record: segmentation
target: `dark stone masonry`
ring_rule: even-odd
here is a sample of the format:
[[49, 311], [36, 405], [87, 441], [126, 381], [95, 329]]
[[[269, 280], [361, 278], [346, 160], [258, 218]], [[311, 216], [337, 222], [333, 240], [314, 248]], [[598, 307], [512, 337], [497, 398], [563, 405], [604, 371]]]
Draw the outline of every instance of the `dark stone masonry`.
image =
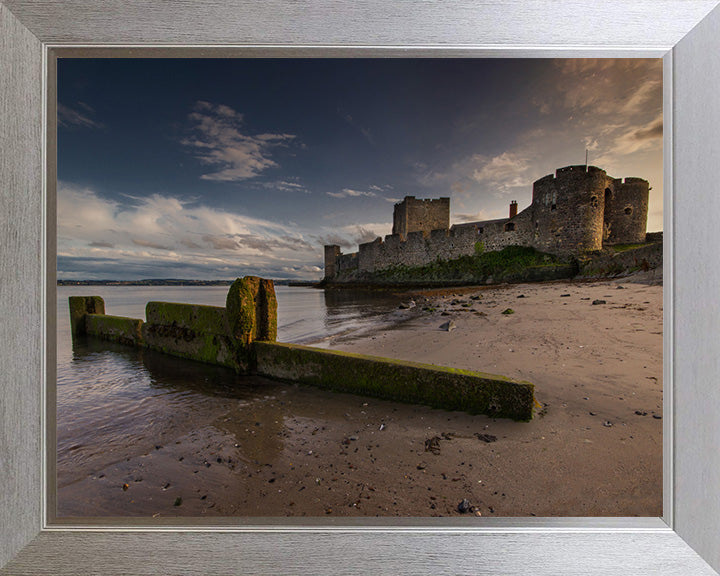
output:
[[448, 260], [474, 254], [477, 250], [496, 251], [512, 245], [525, 246], [560, 256], [576, 256], [588, 252], [601, 250], [604, 246], [645, 242], [650, 187], [648, 181], [640, 178], [613, 178], [597, 166], [566, 166], [534, 182], [532, 203], [519, 213], [516, 201], [510, 203], [509, 218], [449, 225], [449, 197], [422, 201], [410, 196], [394, 206], [393, 234], [360, 245], [357, 253], [342, 254], [338, 245], [325, 245], [325, 280], [330, 281], [351, 281], [360, 276], [394, 266], [420, 266], [439, 260]]

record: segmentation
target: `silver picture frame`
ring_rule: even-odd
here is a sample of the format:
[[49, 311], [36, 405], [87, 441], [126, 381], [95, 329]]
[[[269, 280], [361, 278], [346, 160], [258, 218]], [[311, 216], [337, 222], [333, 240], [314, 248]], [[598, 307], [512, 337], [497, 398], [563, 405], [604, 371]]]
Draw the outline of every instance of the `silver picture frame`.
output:
[[[713, 333], [720, 320], [716, 297], [720, 267], [714, 267], [714, 247], [720, 243], [720, 227], [714, 222], [720, 208], [715, 172], [720, 163], [717, 133], [720, 128], [720, 0], [662, 0], [558, 2], [535, 0], [380, 1], [332, 1], [164, 0], [0, 0], [0, 367], [0, 574], [564, 574], [711, 575], [720, 569], [720, 391], [720, 341]], [[55, 211], [54, 65], [56, 57], [92, 55], [146, 57], [161, 56], [472, 57], [664, 57], [665, 172], [664, 177], [664, 512], [662, 518], [490, 518], [349, 520], [227, 519], [200, 522], [96, 521], [60, 525], [54, 517], [53, 462], [54, 411]]]

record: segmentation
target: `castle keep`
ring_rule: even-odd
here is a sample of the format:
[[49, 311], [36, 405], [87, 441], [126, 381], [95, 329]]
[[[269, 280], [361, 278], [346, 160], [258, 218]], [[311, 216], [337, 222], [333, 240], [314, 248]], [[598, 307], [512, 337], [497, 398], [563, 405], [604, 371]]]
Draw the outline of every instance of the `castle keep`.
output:
[[325, 245], [325, 279], [330, 280], [352, 280], [372, 272], [397, 265], [418, 266], [440, 260], [447, 260], [473, 254], [480, 242], [485, 251], [495, 251], [511, 245], [527, 246], [564, 257], [602, 249], [606, 245], [644, 242], [646, 237], [649, 190], [649, 181], [639, 178], [613, 178], [597, 166], [566, 166], [534, 182], [531, 205], [519, 212], [516, 201], [510, 203], [509, 218], [449, 225], [449, 197], [422, 201], [410, 195], [394, 207], [393, 234], [360, 245], [357, 253], [342, 254], [338, 245]]

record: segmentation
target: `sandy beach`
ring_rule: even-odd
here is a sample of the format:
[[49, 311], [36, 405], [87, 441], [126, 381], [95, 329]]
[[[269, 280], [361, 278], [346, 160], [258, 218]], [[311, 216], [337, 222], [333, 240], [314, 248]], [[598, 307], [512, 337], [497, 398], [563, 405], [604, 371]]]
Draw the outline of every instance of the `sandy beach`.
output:
[[[334, 338], [321, 343], [324, 347], [501, 374], [534, 382], [538, 409], [532, 422], [524, 423], [408, 405], [255, 379], [253, 402], [218, 394], [161, 424], [162, 431], [136, 443], [91, 458], [70, 470], [59, 470], [59, 516], [443, 516], [460, 515], [505, 516], [660, 516], [662, 505], [662, 285], [622, 280], [578, 283], [564, 282], [435, 290], [412, 294], [417, 306], [403, 312], [405, 320], [392, 329]], [[452, 320], [452, 330], [440, 328]]]
[[[478, 417], [471, 422], [435, 423], [431, 433], [440, 433], [440, 455], [427, 457], [423, 475], [442, 476], [445, 469], [460, 480], [481, 513], [508, 516], [522, 515], [657, 516], [662, 514], [662, 286], [621, 281], [533, 284], [481, 289], [449, 290], [425, 293], [417, 298], [418, 307], [431, 307], [401, 329], [354, 341], [334, 343], [338, 349], [502, 374], [535, 383], [537, 400], [542, 406], [531, 423], [524, 424]], [[487, 444], [472, 437], [477, 431], [492, 434], [498, 441]], [[439, 328], [450, 319], [455, 327], [449, 331]]]

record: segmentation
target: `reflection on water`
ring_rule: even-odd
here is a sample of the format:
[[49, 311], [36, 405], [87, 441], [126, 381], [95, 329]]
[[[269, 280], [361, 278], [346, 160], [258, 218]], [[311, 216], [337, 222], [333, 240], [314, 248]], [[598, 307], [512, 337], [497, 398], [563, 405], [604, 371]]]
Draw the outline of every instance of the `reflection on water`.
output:
[[[198, 363], [90, 338], [79, 338], [73, 343], [70, 334], [68, 296], [97, 294], [105, 299], [107, 313], [143, 318], [146, 301], [157, 300], [223, 305], [227, 287], [78, 287], [58, 287], [57, 455], [58, 487], [67, 486], [109, 466], [153, 453], [167, 443], [176, 443], [179, 436], [211, 426], [220, 437], [230, 438], [239, 453], [239, 460], [248, 462], [273, 460], [283, 449], [284, 423], [289, 419], [314, 415], [319, 406], [342, 413], [343, 409], [330, 393], [317, 390], [298, 392], [294, 387], [257, 377], [240, 376], [225, 368]], [[304, 343], [318, 342], [331, 336], [364, 330], [395, 319], [402, 296], [374, 292], [330, 291], [282, 287], [277, 288], [278, 301], [279, 341]]]

